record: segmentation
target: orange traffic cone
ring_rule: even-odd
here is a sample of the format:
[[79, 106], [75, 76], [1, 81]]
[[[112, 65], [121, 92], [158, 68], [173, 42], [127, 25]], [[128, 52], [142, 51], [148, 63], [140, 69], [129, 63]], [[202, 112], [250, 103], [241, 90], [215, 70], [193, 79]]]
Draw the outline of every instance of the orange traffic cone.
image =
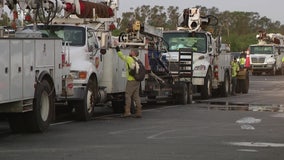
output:
[[250, 58], [248, 53], [246, 56], [245, 68], [250, 68]]
[[146, 53], [145, 56], [145, 69], [149, 71], [151, 70], [150, 63], [149, 62], [148, 53]]

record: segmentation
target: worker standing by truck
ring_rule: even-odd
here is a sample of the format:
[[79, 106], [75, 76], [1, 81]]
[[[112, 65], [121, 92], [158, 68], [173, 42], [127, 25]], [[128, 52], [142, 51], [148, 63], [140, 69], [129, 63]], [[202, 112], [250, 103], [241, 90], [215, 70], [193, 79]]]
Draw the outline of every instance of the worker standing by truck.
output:
[[231, 63], [232, 74], [231, 72], [232, 76], [232, 95], [235, 96], [236, 94], [237, 79], [237, 75], [239, 70], [239, 65], [237, 61], [237, 59], [235, 56], [232, 62]]
[[240, 56], [239, 62], [240, 68], [244, 68], [246, 63], [246, 54], [244, 50], [240, 55]]
[[130, 55], [124, 55], [120, 50], [120, 48], [117, 41], [115, 41], [114, 44], [116, 46], [116, 50], [119, 57], [126, 63], [127, 67], [127, 81], [125, 93], [125, 101], [124, 114], [121, 116], [124, 118], [131, 117], [131, 103], [132, 99], [135, 103], [136, 105], [136, 112], [134, 117], [137, 118], [141, 118], [142, 116], [142, 107], [139, 92], [140, 85], [140, 81], [135, 80], [135, 78], [131, 75], [130, 74], [130, 70], [135, 68], [136, 62], [137, 61], [138, 61], [139, 52], [138, 49], [132, 48], [129, 54]]

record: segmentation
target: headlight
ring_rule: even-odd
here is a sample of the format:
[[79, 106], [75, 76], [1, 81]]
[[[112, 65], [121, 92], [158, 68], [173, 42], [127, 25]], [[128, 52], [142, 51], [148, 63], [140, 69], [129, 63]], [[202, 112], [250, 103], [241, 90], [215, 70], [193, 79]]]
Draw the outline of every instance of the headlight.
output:
[[74, 79], [86, 79], [87, 77], [87, 72], [85, 71], [71, 71], [70, 73]]
[[268, 63], [266, 64], [274, 64], [275, 63], [275, 59], [273, 58], [268, 58], [266, 62]]

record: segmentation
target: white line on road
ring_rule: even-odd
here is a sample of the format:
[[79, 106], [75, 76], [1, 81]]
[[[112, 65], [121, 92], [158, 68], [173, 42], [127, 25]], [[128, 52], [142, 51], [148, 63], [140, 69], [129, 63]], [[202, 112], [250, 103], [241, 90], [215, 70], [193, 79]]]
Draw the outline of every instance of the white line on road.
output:
[[253, 149], [239, 149], [236, 151], [245, 152], [259, 152], [257, 150]]
[[170, 132], [174, 132], [177, 130], [165, 130], [167, 131], [163, 131], [153, 135], [147, 137], [147, 139], [155, 139], [159, 136]]
[[284, 144], [282, 143], [276, 143], [260, 142], [228, 142], [227, 144], [235, 146], [239, 146], [252, 147], [284, 147]]

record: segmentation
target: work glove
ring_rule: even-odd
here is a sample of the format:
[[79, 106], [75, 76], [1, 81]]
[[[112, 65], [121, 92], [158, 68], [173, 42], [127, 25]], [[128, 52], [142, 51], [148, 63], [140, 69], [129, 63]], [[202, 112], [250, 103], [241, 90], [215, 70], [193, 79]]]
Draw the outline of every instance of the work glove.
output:
[[118, 53], [120, 51], [120, 47], [119, 46], [115, 46], [117, 47], [115, 48]]

